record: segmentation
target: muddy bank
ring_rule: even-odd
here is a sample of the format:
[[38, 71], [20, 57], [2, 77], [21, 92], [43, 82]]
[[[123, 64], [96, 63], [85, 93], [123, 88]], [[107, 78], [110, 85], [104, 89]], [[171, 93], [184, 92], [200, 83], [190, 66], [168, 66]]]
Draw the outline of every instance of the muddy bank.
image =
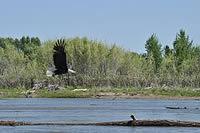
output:
[[102, 93], [98, 94], [94, 96], [90, 97], [91, 98], [102, 98], [115, 99], [119, 98], [132, 99], [173, 99], [188, 100], [200, 100], [200, 97], [192, 97], [176, 96], [172, 96], [156, 95], [151, 94], [149, 95], [143, 95], [139, 94], [135, 95], [126, 95], [123, 93], [119, 94], [121, 93], [116, 94], [114, 93]]

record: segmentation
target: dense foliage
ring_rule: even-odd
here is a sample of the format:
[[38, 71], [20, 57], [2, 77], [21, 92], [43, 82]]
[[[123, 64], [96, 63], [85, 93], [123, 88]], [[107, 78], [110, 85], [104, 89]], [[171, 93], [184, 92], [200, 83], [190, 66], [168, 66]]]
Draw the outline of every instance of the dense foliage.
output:
[[[167, 45], [163, 48], [155, 34], [154, 34], [145, 42], [146, 53], [142, 55], [122, 49], [115, 44], [109, 45], [100, 41], [88, 40], [87, 37], [80, 38], [78, 37], [65, 40], [67, 45], [65, 50], [67, 54], [67, 61], [70, 67], [78, 73], [74, 75], [70, 75], [70, 85], [75, 86], [94, 87], [92, 86], [100, 87], [104, 86], [119, 87], [168, 87], [172, 88], [183, 87], [200, 87], [200, 46], [194, 46], [193, 43], [186, 34], [184, 30], [180, 30], [173, 43], [173, 48], [171, 48]], [[0, 88], [30, 88], [33, 82], [42, 81], [46, 81], [49, 83], [55, 83], [65, 85], [67, 85], [67, 76], [65, 75], [47, 78], [46, 73], [47, 67], [53, 67], [53, 47], [56, 40], [52, 41], [51, 40], [41, 43], [39, 37], [26, 37], [22, 37], [20, 40], [11, 38], [0, 38]]]

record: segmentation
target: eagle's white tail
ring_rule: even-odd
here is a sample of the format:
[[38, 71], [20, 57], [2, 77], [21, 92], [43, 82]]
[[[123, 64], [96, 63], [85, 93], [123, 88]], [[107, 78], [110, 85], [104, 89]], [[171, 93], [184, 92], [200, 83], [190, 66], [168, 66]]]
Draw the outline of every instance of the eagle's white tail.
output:
[[68, 69], [68, 72], [71, 73], [76, 73], [74, 70], [70, 69]]
[[[57, 69], [50, 67], [52, 68], [48, 68], [47, 72], [46, 70], [46, 74], [48, 77], [52, 77], [54, 75], [54, 71]], [[69, 74], [70, 73], [74, 73], [75, 74], [77, 72], [71, 69], [68, 69]]]

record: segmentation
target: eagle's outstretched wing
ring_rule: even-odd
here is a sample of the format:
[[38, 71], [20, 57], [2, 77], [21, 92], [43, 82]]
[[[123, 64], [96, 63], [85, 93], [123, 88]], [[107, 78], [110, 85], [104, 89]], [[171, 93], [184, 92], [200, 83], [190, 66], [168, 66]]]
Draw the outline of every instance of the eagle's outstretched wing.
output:
[[57, 74], [61, 74], [68, 73], [68, 68], [66, 59], [65, 46], [65, 41], [63, 40], [57, 40], [57, 41], [53, 49], [54, 49], [53, 58], [54, 64], [56, 69], [54, 73]]

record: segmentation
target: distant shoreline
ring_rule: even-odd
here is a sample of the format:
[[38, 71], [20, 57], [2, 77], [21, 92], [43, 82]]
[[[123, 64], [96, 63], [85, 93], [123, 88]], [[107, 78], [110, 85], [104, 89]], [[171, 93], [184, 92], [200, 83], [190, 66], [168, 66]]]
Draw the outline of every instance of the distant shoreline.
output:
[[102, 96], [96, 95], [98, 96], [88, 97], [89, 98], [97, 98], [102, 99], [100, 98], [105, 99], [162, 99], [177, 100], [200, 100], [200, 97], [187, 97], [183, 96], [183, 97], [174, 96], [172, 97], [173, 96], [158, 95], [133, 95], [135, 96], [125, 95], [114, 96], [104, 95], [100, 95]]

